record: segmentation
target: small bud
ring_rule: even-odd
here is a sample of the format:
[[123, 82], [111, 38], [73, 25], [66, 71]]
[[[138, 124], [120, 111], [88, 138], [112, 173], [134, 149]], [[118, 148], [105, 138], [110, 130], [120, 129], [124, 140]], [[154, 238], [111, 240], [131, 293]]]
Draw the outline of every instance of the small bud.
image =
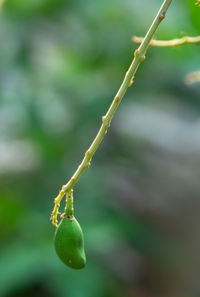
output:
[[71, 178], [70, 181], [72, 183], [76, 182], [75, 181], [75, 178]]
[[143, 62], [146, 58], [146, 56], [144, 55], [140, 58], [140, 62]]
[[162, 20], [164, 19], [166, 14], [165, 13], [164, 11], [163, 13], [159, 15], [159, 19]]
[[131, 87], [134, 82], [133, 78], [132, 77], [129, 83], [128, 87]]
[[139, 54], [139, 50], [137, 48], [134, 52], [134, 57], [137, 57]]
[[119, 96], [115, 96], [114, 100], [117, 104], [118, 102], [119, 104], [120, 100]]
[[90, 154], [89, 150], [86, 150], [85, 155], [86, 156], [88, 156]]

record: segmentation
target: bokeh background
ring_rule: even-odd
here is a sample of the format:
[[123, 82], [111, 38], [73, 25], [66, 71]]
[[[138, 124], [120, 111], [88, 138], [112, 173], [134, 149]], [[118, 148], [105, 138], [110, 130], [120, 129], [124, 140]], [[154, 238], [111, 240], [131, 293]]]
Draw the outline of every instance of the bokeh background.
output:
[[[189, 73], [200, 70], [200, 47], [196, 45], [187, 45], [175, 48], [150, 48], [146, 59], [137, 72], [134, 85], [129, 89], [114, 118], [109, 132], [93, 158], [92, 166], [84, 173], [74, 190], [75, 214], [84, 230], [87, 267], [79, 271], [70, 270], [59, 260], [54, 251], [53, 240], [55, 230], [49, 219], [53, 206], [53, 200], [61, 187], [71, 177], [100, 126], [101, 120], [118, 88], [131, 61], [136, 47], [131, 40], [132, 35], [143, 36], [161, 4], [162, 0], [95, 0], [6, 0], [0, 15], [0, 249], [0, 297], [7, 297], [110, 297], [146, 297], [163, 296], [170, 297], [187, 296], [194, 297], [200, 295], [200, 215], [200, 83], [187, 84], [186, 77]], [[158, 39], [170, 39], [187, 35], [195, 36], [200, 34], [200, 10], [192, 0], [175, 0], [170, 8], [167, 16], [156, 34]]]

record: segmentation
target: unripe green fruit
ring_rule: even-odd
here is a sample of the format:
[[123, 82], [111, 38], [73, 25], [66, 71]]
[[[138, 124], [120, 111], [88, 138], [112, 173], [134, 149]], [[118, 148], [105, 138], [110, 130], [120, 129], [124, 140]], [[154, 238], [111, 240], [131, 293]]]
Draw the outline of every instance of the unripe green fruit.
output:
[[62, 261], [68, 266], [74, 269], [79, 269], [84, 268], [86, 264], [86, 260], [84, 248], [84, 242], [82, 230], [78, 222], [75, 218], [76, 217], [68, 218], [70, 217], [66, 217], [61, 220], [61, 221], [56, 231], [55, 236], [55, 247], [57, 254]]

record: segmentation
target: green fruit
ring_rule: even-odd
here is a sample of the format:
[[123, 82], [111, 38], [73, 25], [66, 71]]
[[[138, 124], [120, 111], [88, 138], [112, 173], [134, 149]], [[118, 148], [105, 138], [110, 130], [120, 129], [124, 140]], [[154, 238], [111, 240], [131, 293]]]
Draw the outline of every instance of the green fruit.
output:
[[84, 268], [86, 264], [86, 260], [84, 248], [84, 242], [82, 230], [77, 220], [73, 217], [69, 218], [70, 217], [66, 217], [61, 220], [61, 221], [56, 231], [55, 236], [55, 247], [57, 254], [62, 261], [68, 266], [74, 269], [79, 269]]

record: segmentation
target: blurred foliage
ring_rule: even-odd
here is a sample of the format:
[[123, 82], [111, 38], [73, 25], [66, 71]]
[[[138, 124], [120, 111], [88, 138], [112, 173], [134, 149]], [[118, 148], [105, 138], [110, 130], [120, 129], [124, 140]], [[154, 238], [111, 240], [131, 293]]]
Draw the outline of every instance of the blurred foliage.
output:
[[[118, 296], [199, 296], [200, 291], [199, 280], [198, 232], [199, 194], [199, 142], [200, 88], [198, 84], [190, 86], [184, 85], [184, 76], [200, 69], [200, 48], [196, 45], [162, 49], [151, 48], [147, 54], [147, 59], [138, 71], [134, 86], [129, 89], [114, 119], [108, 134], [94, 157], [91, 168], [84, 174], [75, 188], [75, 213], [84, 231], [88, 266], [83, 271], [73, 271], [64, 266], [56, 256], [53, 245], [54, 228], [49, 220], [54, 198], [60, 188], [74, 172], [88, 146], [93, 139], [101, 122], [101, 117], [106, 111], [122, 80], [136, 47], [131, 41], [132, 35], [144, 36], [161, 2], [157, 0], [132, 1], [58, 0], [7, 0], [0, 15], [0, 168], [0, 234], [1, 238], [0, 255], [0, 297], [29, 296], [85, 297]], [[200, 9], [190, 0], [180, 0], [173, 3], [166, 18], [159, 29], [156, 38], [169, 39], [186, 35], [194, 36], [200, 34]]]

